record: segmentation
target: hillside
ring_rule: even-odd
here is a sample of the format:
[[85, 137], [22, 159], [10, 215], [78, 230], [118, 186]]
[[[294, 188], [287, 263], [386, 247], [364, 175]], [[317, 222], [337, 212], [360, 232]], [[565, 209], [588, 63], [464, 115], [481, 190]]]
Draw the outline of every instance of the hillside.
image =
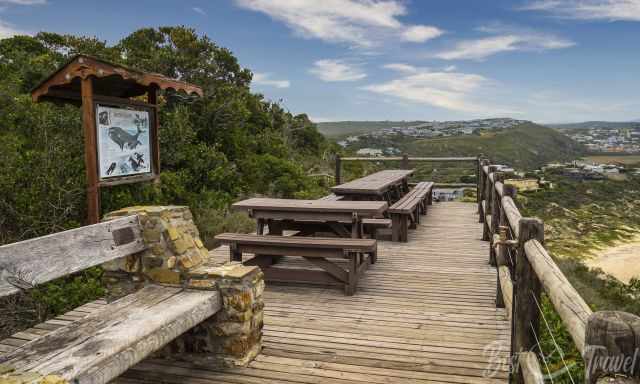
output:
[[464, 135], [436, 138], [416, 138], [400, 135], [376, 137], [368, 136], [362, 136], [358, 142], [349, 146], [348, 150], [354, 152], [361, 148], [384, 148], [393, 147], [403, 152], [416, 156], [475, 156], [481, 153], [490, 157], [494, 162], [509, 164], [520, 169], [535, 169], [549, 162], [573, 160], [580, 157], [584, 154], [584, 148], [570, 138], [553, 129], [532, 123], [524, 123], [513, 128], [496, 131], [485, 132], [480, 135]]
[[628, 122], [620, 122], [598, 121], [591, 121], [575, 123], [557, 124], [546, 124], [546, 126], [556, 129], [561, 130], [583, 130], [595, 128], [606, 129], [616, 129], [625, 128], [640, 127], [640, 120], [633, 120]]
[[336, 122], [328, 122], [316, 123], [319, 131], [327, 136], [334, 137], [355, 134], [361, 134], [379, 130], [381, 129], [395, 127], [403, 127], [416, 125], [424, 123], [424, 121], [338, 121]]
[[481, 153], [490, 157], [494, 162], [509, 164], [520, 169], [532, 169], [537, 168], [549, 162], [573, 160], [582, 155], [585, 151], [580, 144], [550, 128], [531, 123], [526, 123], [514, 128], [493, 134], [489, 134], [481, 136], [471, 135], [437, 139], [427, 139], [415, 141], [406, 146], [409, 154], [429, 156], [462, 155], [473, 156]]

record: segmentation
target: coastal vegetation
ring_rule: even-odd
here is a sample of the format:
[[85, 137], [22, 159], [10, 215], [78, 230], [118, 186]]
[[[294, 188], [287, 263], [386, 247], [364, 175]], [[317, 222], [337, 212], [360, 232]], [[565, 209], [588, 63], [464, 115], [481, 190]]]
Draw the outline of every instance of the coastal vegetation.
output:
[[[546, 173], [545, 178], [553, 182], [554, 188], [520, 193], [516, 199], [524, 216], [534, 216], [543, 219], [545, 224], [545, 245], [571, 283], [593, 310], [620, 310], [640, 315], [640, 275], [626, 284], [601, 269], [588, 267], [586, 262], [595, 255], [596, 251], [634, 238], [640, 232], [640, 177], [631, 177], [623, 181], [607, 180], [592, 180], [578, 181], [553, 173]], [[583, 377], [583, 360], [550, 302], [546, 300], [541, 304], [546, 323], [542, 321], [541, 332], [542, 355], [546, 357], [551, 372], [564, 370], [566, 362], [570, 373], [561, 373], [553, 382], [572, 383], [571, 378]], [[555, 343], [562, 351], [564, 356], [559, 355]]]
[[[148, 183], [116, 186], [101, 192], [102, 213], [133, 205], [156, 204], [181, 204], [190, 206], [205, 241], [211, 245], [212, 236], [222, 231], [248, 230], [253, 224], [248, 218], [228, 212], [229, 203], [242, 196], [259, 194], [277, 197], [318, 197], [326, 193], [326, 180], [311, 175], [327, 173], [327, 163], [336, 147], [324, 138], [305, 114], [293, 115], [281, 106], [250, 90], [252, 71], [242, 67], [231, 51], [186, 27], [163, 27], [139, 29], [112, 45], [94, 38], [42, 32], [34, 36], [19, 36], [0, 40], [0, 201], [0, 245], [81, 226], [86, 218], [84, 151], [79, 108], [75, 106], [32, 102], [29, 90], [75, 55], [81, 53], [142, 70], [161, 74], [196, 84], [203, 88], [206, 97], [193, 99], [170, 93], [162, 94], [159, 112], [160, 122], [161, 181], [158, 185]], [[101, 294], [99, 269], [43, 286], [29, 297], [15, 298], [36, 303], [27, 311], [9, 317], [13, 322], [27, 324], [70, 309]], [[14, 328], [4, 321], [1, 325], [4, 336]]]

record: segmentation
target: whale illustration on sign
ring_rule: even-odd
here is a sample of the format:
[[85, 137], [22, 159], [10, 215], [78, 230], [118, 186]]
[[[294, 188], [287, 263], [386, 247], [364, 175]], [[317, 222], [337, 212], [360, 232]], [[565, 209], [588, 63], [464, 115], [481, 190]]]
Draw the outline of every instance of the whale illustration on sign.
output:
[[119, 127], [113, 126], [109, 128], [108, 135], [112, 141], [119, 145], [120, 149], [124, 150], [125, 146], [129, 149], [135, 149], [137, 146], [142, 144], [138, 139], [141, 133], [144, 133], [139, 126], [136, 134], [132, 134]]
[[118, 107], [98, 105], [96, 113], [98, 136], [98, 150], [99, 174], [101, 179], [116, 177], [130, 176], [145, 173], [152, 172], [151, 165], [147, 160], [152, 159], [150, 144], [149, 112], [144, 110], [135, 110], [130, 107]]

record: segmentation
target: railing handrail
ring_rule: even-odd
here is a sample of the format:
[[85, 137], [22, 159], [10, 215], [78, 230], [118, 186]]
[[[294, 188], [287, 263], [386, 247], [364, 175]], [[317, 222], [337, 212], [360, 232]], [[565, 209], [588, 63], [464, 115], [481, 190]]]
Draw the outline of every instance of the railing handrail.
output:
[[[371, 161], [375, 162], [388, 161], [397, 161], [401, 162], [401, 168], [405, 169], [409, 169], [409, 162], [466, 162], [477, 163], [481, 157], [461, 157], [463, 156], [455, 157], [410, 157], [407, 153], [400, 156], [374, 157], [364, 157], [360, 156], [342, 157], [338, 154], [335, 157], [335, 184], [337, 185], [341, 184], [342, 162], [345, 161]], [[479, 170], [476, 170], [476, 179], [479, 179]], [[450, 186], [444, 183], [440, 183], [444, 187]], [[452, 184], [457, 186], [457, 183]]]
[[405, 157], [404, 156], [378, 157], [359, 157], [339, 157], [343, 161], [401, 161], [405, 159], [412, 161], [437, 162], [475, 162], [479, 159], [476, 157], [413, 157], [409, 156]]
[[[523, 217], [515, 203], [516, 188], [503, 182], [505, 174], [499, 171], [499, 166], [491, 165], [487, 159], [478, 158], [478, 210], [483, 227], [483, 239], [490, 242], [490, 263], [496, 266], [498, 274], [496, 303], [498, 307], [511, 306], [512, 336], [511, 362], [518, 362], [511, 378], [519, 383], [540, 383], [541, 373], [539, 364], [530, 350], [537, 344], [536, 335], [539, 331], [540, 290], [544, 290], [585, 361], [586, 382], [594, 382], [596, 375], [616, 373], [612, 371], [593, 371], [591, 363], [602, 357], [618, 353], [617, 344], [624, 340], [634, 346], [634, 336], [640, 331], [640, 318], [623, 312], [593, 312], [585, 301], [562, 272], [544, 246], [544, 225], [540, 219]], [[515, 265], [509, 265], [506, 256], [508, 249], [516, 249]], [[630, 329], [625, 334], [624, 325]], [[615, 345], [615, 351], [610, 350]], [[630, 373], [637, 375], [638, 371]]]

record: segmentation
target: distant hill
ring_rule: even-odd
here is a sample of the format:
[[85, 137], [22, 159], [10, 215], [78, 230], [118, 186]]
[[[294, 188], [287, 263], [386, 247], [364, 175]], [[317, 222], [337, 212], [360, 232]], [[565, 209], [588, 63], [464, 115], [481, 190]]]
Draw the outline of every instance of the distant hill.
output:
[[354, 152], [361, 148], [383, 148], [394, 147], [404, 153], [415, 156], [475, 156], [481, 153], [490, 157], [493, 162], [508, 164], [520, 169], [528, 170], [537, 168], [549, 162], [574, 160], [583, 156], [586, 152], [584, 147], [567, 136], [551, 128], [528, 122], [509, 129], [484, 133], [480, 135], [465, 135], [435, 138], [417, 138], [405, 136], [363, 137], [357, 142], [349, 146], [348, 150]]
[[547, 126], [556, 129], [560, 130], [573, 129], [571, 130], [580, 129], [602, 128], [605, 129], [634, 128], [640, 128], [640, 120], [635, 120], [627, 122], [621, 122], [599, 121], [591, 121], [574, 123], [558, 124], [544, 124]]
[[526, 123], [510, 129], [502, 131], [492, 135], [479, 136], [471, 135], [443, 138], [418, 140], [411, 143], [406, 147], [407, 153], [424, 156], [443, 156], [448, 155], [473, 156], [481, 153], [487, 155], [496, 163], [505, 163], [520, 169], [532, 169], [537, 168], [549, 162], [574, 160], [584, 155], [585, 151], [581, 145], [570, 138], [550, 128], [532, 123]]
[[317, 127], [319, 131], [327, 136], [335, 137], [338, 136], [366, 133], [386, 128], [397, 127], [403, 127], [417, 125], [424, 123], [426, 121], [338, 121], [336, 122], [327, 122], [317, 123]]

